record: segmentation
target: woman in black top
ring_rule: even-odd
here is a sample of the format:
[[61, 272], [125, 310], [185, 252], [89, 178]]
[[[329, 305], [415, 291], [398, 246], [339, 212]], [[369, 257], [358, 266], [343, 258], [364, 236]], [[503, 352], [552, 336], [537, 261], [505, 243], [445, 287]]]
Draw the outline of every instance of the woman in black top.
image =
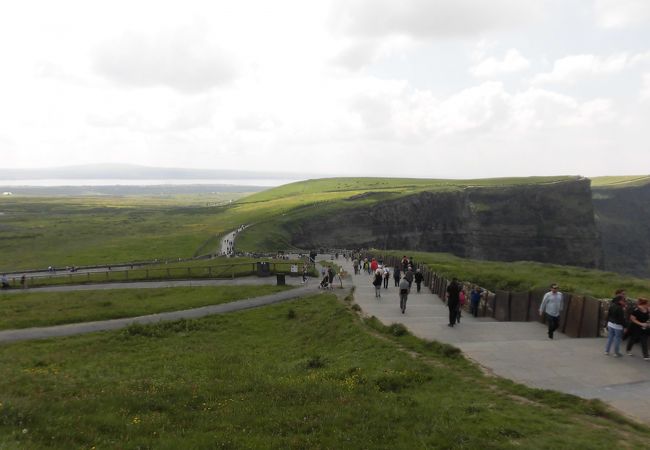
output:
[[648, 308], [648, 300], [643, 298], [639, 298], [635, 307], [630, 315], [629, 334], [629, 338], [626, 349], [629, 356], [632, 355], [631, 350], [635, 342], [640, 340], [644, 359], [646, 360], [650, 360], [648, 352], [647, 339], [648, 320], [650, 319], [650, 316]]

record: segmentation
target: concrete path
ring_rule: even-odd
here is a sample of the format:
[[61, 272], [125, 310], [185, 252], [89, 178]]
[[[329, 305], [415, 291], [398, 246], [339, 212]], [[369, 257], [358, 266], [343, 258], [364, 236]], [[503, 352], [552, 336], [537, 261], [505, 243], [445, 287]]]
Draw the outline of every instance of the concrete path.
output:
[[[45, 327], [0, 331], [0, 344], [18, 341], [49, 338], [75, 335], [99, 331], [113, 330], [123, 328], [135, 323], [145, 324], [182, 319], [193, 319], [216, 314], [220, 314], [263, 306], [321, 292], [318, 288], [318, 283], [313, 279], [308, 284], [286, 291], [259, 297], [227, 303], [184, 310], [128, 318]], [[254, 278], [227, 280], [205, 280], [166, 282], [169, 286], [154, 286], [162, 284], [157, 282], [143, 283], [122, 283], [121, 288], [144, 288], [182, 286], [200, 286], [234, 284], [239, 285], [250, 284], [269, 284], [276, 281], [276, 277], [266, 277], [264, 278]], [[76, 290], [83, 290], [78, 288], [97, 289], [97, 285], [90, 286], [60, 286], [59, 290], [69, 291]], [[300, 284], [300, 279], [287, 277], [288, 284]], [[42, 288], [27, 290], [40, 292], [49, 291], [56, 288]], [[114, 289], [115, 285], [108, 285], [104, 289]]]
[[557, 332], [554, 341], [548, 338], [545, 325], [535, 322], [499, 322], [489, 318], [476, 318], [463, 314], [460, 325], [448, 327], [448, 310], [439, 297], [423, 287], [420, 294], [415, 293], [415, 284], [408, 299], [406, 313], [402, 314], [399, 308], [398, 292], [391, 277], [388, 289], [382, 289], [382, 298], [376, 299], [369, 275], [355, 275], [351, 264], [340, 257], [336, 262], [344, 267], [352, 276], [355, 289], [355, 300], [367, 315], [376, 317], [386, 324], [403, 323], [416, 337], [448, 343], [460, 348], [466, 356], [495, 374], [532, 387], [556, 390], [586, 398], [598, 398], [608, 403], [627, 415], [650, 424], [650, 362], [643, 361], [638, 343], [633, 350], [634, 356], [619, 358], [604, 356], [605, 338], [587, 338], [575, 339]]
[[[63, 292], [76, 291], [99, 290], [132, 289], [163, 288], [187, 286], [187, 287], [210, 286], [241, 285], [253, 285], [276, 284], [276, 276], [270, 276], [268, 277], [239, 277], [231, 279], [200, 279], [157, 281], [118, 282], [93, 284], [49, 286], [35, 288], [21, 289], [12, 289], [4, 291], [0, 291], [0, 298], [4, 295], [8, 295], [26, 293], [51, 292]], [[293, 285], [297, 286], [301, 284], [301, 277], [286, 277], [286, 285]]]

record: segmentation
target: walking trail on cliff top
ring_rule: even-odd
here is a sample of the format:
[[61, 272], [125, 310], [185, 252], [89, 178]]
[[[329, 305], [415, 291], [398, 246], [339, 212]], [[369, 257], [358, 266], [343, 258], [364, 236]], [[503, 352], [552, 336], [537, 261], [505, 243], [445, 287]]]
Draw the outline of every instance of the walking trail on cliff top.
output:
[[650, 423], [650, 362], [644, 361], [637, 345], [633, 350], [634, 356], [617, 358], [604, 355], [605, 338], [570, 338], [557, 331], [554, 340], [547, 337], [547, 328], [539, 322], [500, 322], [490, 318], [475, 318], [464, 313], [460, 323], [453, 327], [447, 327], [449, 314], [445, 303], [423, 285], [421, 294], [416, 293], [415, 284], [408, 299], [405, 315], [399, 308], [398, 288], [393, 286], [392, 271], [388, 289], [382, 288], [381, 298], [376, 299], [371, 277], [367, 274], [355, 275], [351, 263], [340, 258], [335, 261], [350, 273], [355, 287], [355, 301], [366, 315], [376, 317], [385, 324], [402, 323], [416, 336], [428, 340], [435, 340], [457, 346], [468, 357], [495, 374], [532, 387], [555, 390], [586, 398], [599, 398], [625, 414], [645, 423]]

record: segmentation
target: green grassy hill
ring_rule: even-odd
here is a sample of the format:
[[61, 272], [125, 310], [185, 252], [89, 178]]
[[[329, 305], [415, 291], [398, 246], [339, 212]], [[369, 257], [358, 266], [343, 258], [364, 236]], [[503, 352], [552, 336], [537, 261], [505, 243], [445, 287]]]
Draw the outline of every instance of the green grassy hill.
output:
[[360, 449], [468, 448], [585, 449], [645, 448], [650, 436], [649, 428], [626, 419], [597, 400], [587, 400], [555, 392], [529, 388], [482, 372], [451, 346], [418, 340], [398, 326], [386, 327], [371, 319], [363, 321], [330, 293], [267, 307], [197, 320], [133, 326], [123, 330], [0, 346], [0, 448], [14, 449], [125, 448], [205, 448]]

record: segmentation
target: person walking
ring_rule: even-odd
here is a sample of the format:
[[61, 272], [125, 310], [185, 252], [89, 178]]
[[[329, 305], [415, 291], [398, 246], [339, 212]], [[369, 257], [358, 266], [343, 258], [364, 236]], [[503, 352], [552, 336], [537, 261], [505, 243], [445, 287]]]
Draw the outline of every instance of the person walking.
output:
[[388, 287], [389, 282], [390, 278], [390, 272], [387, 266], [384, 266], [383, 269], [383, 285], [384, 289], [387, 289]]
[[545, 294], [539, 309], [539, 315], [541, 316], [545, 315], [548, 326], [548, 338], [553, 339], [555, 330], [559, 327], [560, 316], [563, 309], [563, 294], [559, 290], [559, 286], [555, 283], [551, 285], [551, 290]]
[[464, 307], [466, 302], [466, 298], [465, 294], [464, 289], [461, 284], [459, 295], [459, 305], [457, 311], [457, 323], [460, 324], [460, 320], [462, 315], [462, 311]]
[[483, 292], [479, 286], [475, 285], [470, 294], [470, 314], [474, 315], [474, 317], [477, 317], [480, 304], [481, 296]]
[[401, 280], [399, 284], [399, 288], [400, 308], [403, 315], [405, 312], [410, 286], [408, 281], [405, 276]]
[[420, 269], [416, 269], [416, 271], [414, 275], [414, 280], [416, 284], [417, 292], [418, 293], [420, 293], [421, 289], [421, 284], [424, 278], [423, 274], [421, 273]]
[[446, 294], [447, 298], [447, 304], [449, 311], [449, 321], [448, 326], [452, 328], [455, 324], [457, 319], [457, 311], [459, 304], [459, 299], [460, 285], [457, 279], [453, 278], [451, 283], [448, 285]]
[[374, 276], [372, 284], [374, 285], [375, 289], [375, 297], [377, 298], [381, 297], [381, 288], [383, 280], [383, 271], [380, 269], [376, 269], [375, 273], [374, 271]]
[[404, 276], [408, 281], [409, 285], [409, 289], [410, 289], [414, 280], [414, 274], [412, 271], [411, 267], [409, 267], [406, 271], [404, 275]]
[[625, 322], [625, 314], [624, 310], [626, 303], [626, 298], [622, 295], [617, 295], [611, 302], [608, 312], [608, 319], [607, 326], [608, 336], [605, 351], [605, 355], [609, 355], [610, 353], [612, 342], [614, 345], [615, 356], [618, 357], [623, 356], [620, 352], [620, 345], [622, 340], [623, 330]]
[[393, 274], [395, 287], [399, 287], [401, 276], [401, 272], [400, 267], [398, 264], [394, 269]]
[[629, 316], [629, 333], [626, 351], [628, 356], [632, 356], [631, 349], [636, 342], [640, 341], [644, 360], [650, 360], [647, 343], [647, 330], [650, 325], [648, 321], [650, 317], [648, 306], [648, 300], [644, 298], [639, 298], [636, 305]]

